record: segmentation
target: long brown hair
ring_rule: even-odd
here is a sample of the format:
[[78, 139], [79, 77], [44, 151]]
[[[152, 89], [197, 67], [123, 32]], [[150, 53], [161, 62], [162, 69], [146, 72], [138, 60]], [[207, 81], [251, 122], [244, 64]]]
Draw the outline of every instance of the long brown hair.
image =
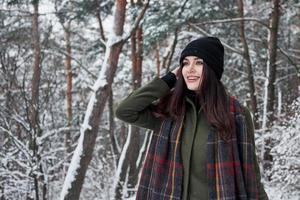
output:
[[[229, 108], [228, 96], [229, 94], [220, 80], [218, 80], [215, 74], [211, 68], [204, 63], [202, 75], [199, 87], [196, 93], [196, 102], [203, 107], [203, 111], [206, 118], [209, 123], [218, 130], [222, 138], [226, 139], [230, 138], [231, 134], [235, 128], [233, 114], [230, 113]], [[174, 88], [171, 90], [169, 94], [160, 99], [158, 104], [155, 108], [154, 113], [156, 116], [164, 118], [169, 117], [176, 119], [180, 116], [184, 114], [185, 110], [185, 106], [184, 97], [186, 95], [187, 87], [182, 74], [182, 63], [180, 68], [177, 72], [178, 79]]]

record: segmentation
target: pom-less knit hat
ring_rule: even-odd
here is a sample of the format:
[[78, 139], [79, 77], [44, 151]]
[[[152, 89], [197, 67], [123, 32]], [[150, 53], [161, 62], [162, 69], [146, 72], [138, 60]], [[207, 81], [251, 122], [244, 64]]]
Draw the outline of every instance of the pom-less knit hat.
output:
[[202, 37], [192, 41], [185, 47], [181, 53], [180, 60], [180, 65], [182, 66], [183, 59], [187, 56], [196, 56], [199, 58], [203, 59], [203, 60], [215, 73], [218, 79], [220, 80], [222, 76], [222, 74], [224, 70], [224, 48], [219, 39], [215, 37]]

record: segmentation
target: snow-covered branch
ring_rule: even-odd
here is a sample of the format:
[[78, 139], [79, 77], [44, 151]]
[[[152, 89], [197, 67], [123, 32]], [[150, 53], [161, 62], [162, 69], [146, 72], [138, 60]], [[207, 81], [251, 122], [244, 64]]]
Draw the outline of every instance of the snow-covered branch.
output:
[[207, 21], [196, 23], [194, 24], [196, 25], [200, 25], [213, 24], [228, 23], [244, 21], [248, 21], [255, 22], [262, 25], [263, 26], [269, 29], [269, 28], [268, 24], [267, 24], [263, 22], [262, 21], [262, 20], [258, 18], [245, 17], [243, 18], [233, 18], [227, 19], [213, 20]]

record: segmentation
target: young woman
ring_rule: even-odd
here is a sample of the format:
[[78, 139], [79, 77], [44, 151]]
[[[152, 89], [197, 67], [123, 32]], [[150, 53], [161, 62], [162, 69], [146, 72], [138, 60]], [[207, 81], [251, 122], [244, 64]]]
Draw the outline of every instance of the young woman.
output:
[[189, 43], [182, 51], [180, 59], [180, 66], [161, 78], [156, 78], [145, 86], [138, 89], [125, 98], [116, 109], [116, 116], [120, 119], [133, 125], [154, 130], [140, 180], [136, 198], [140, 200], [161, 200], [165, 199], [174, 200], [241, 199], [256, 199], [263, 200], [268, 199], [260, 180], [260, 173], [255, 153], [254, 134], [253, 122], [249, 110], [240, 103], [226, 91], [221, 81], [224, 66], [224, 48], [217, 37], [202, 37]]

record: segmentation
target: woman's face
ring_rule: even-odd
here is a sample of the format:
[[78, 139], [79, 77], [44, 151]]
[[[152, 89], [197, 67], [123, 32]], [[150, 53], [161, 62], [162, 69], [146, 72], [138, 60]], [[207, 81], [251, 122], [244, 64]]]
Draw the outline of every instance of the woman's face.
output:
[[194, 91], [198, 89], [201, 80], [203, 69], [203, 60], [195, 56], [186, 56], [183, 61], [182, 74], [188, 89], [190, 90], [194, 90]]

